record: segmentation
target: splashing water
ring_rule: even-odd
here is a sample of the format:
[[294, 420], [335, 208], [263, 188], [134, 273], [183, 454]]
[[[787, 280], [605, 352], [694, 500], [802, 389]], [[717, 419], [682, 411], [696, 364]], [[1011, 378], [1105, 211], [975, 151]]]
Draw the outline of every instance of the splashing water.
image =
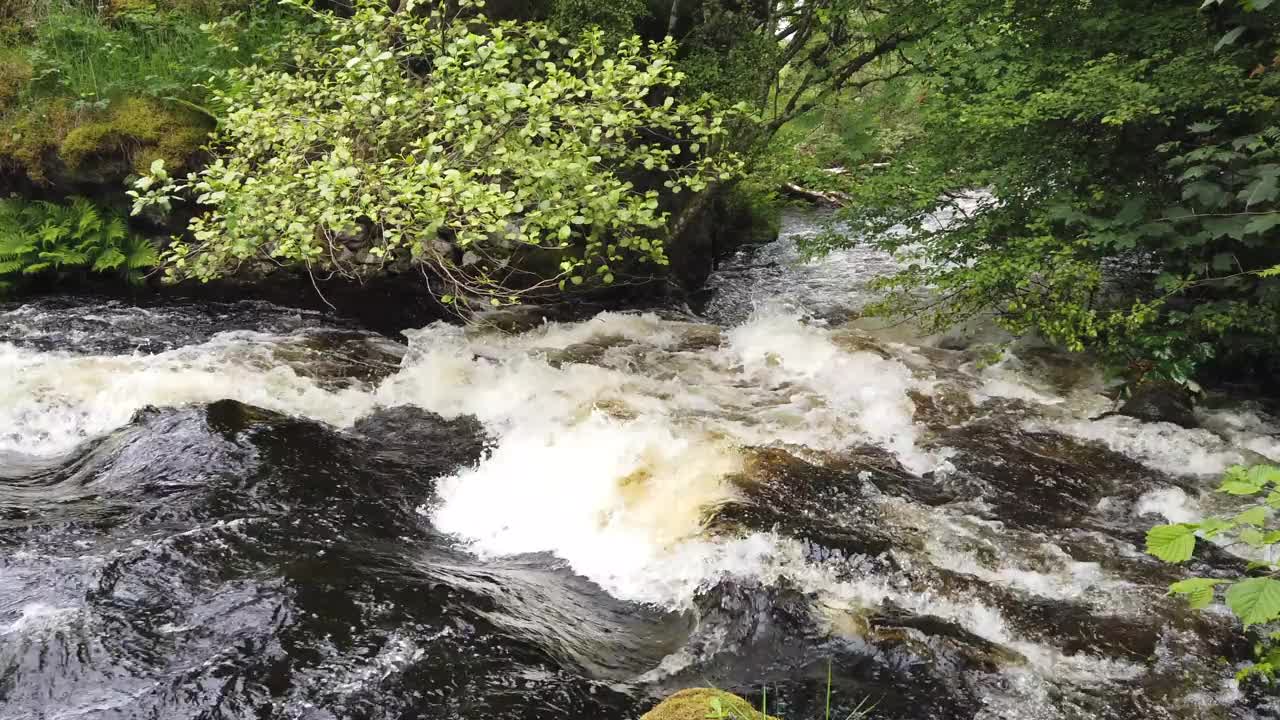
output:
[[[655, 693], [708, 680], [745, 689], [768, 682], [790, 718], [818, 709], [828, 659], [838, 671], [838, 702], [852, 707], [871, 696], [883, 717], [1021, 718], [1199, 716], [1220, 702], [1240, 716], [1265, 716], [1276, 708], [1236, 690], [1216, 659], [1247, 660], [1228, 617], [1194, 614], [1162, 596], [1174, 572], [1141, 554], [1141, 532], [1153, 522], [1196, 518], [1214, 474], [1230, 463], [1280, 456], [1274, 419], [1256, 404], [1204, 413], [1202, 431], [1099, 414], [1111, 407], [1104, 380], [1085, 363], [1024, 344], [996, 366], [932, 338], [861, 330], [853, 313], [871, 296], [865, 281], [892, 268], [891, 260], [864, 249], [801, 264], [794, 238], [813, 229], [813, 216], [793, 216], [781, 241], [735, 260], [718, 276], [703, 316], [683, 312], [609, 313], [512, 334], [440, 323], [406, 333], [408, 346], [266, 305], [226, 312], [176, 305], [153, 310], [62, 302], [1, 309], [0, 369], [9, 380], [0, 397], [0, 675], [0, 718], [165, 716], [322, 717], [440, 716], [569, 717], [636, 713]], [[1209, 557], [1228, 571], [1235, 559]]]

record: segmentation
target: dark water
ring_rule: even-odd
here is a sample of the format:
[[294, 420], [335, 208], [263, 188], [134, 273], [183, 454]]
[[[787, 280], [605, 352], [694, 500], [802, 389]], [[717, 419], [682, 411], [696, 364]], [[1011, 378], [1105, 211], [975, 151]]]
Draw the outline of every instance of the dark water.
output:
[[767, 686], [772, 711], [790, 719], [822, 717], [829, 669], [839, 718], [861, 705], [875, 718], [1276, 718], [1275, 698], [1229, 679], [1250, 656], [1249, 644], [1225, 614], [1189, 612], [1162, 590], [1185, 572], [1229, 576], [1245, 561], [1212, 547], [1188, 570], [1163, 566], [1140, 552], [1148, 525], [1219, 508], [1208, 490], [1220, 467], [1277, 452], [1274, 420], [1261, 407], [1228, 397], [1198, 431], [1117, 418], [1089, 421], [1107, 406], [1105, 383], [1083, 363], [1028, 346], [992, 369], [975, 364], [983, 349], [843, 325], [887, 259], [859, 251], [799, 267], [791, 239], [812, 228], [797, 216], [782, 242], [738, 259], [718, 277], [700, 313], [614, 314], [512, 334], [435, 326], [410, 334], [408, 347], [320, 316], [261, 304], [132, 306], [66, 299], [0, 308], [0, 504], [0, 718], [635, 718], [666, 692], [709, 683], [756, 697]]

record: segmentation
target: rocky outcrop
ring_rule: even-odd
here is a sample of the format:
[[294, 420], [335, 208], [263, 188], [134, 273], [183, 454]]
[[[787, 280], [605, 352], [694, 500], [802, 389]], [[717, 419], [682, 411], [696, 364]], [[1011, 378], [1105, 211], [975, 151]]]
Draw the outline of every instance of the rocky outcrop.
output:
[[680, 226], [674, 238], [668, 241], [667, 252], [670, 262], [668, 270], [671, 278], [678, 286], [686, 290], [699, 289], [722, 260], [743, 246], [764, 244], [777, 239], [779, 227], [776, 219], [767, 209], [754, 206], [745, 198], [731, 189], [721, 189], [700, 206], [689, 220]]
[[1169, 382], [1145, 382], [1134, 388], [1130, 397], [1115, 414], [1127, 416], [1150, 422], [1166, 422], [1193, 429], [1199, 426], [1194, 411], [1193, 397], [1185, 387]]

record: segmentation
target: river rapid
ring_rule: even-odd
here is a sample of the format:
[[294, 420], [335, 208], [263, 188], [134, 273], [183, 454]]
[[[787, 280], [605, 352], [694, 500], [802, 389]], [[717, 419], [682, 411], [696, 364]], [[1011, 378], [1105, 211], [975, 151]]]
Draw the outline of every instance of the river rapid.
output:
[[1217, 474], [1233, 463], [1280, 459], [1280, 426], [1265, 406], [1244, 397], [1215, 397], [1199, 411], [1202, 430], [1112, 416], [1107, 381], [1086, 361], [1022, 343], [997, 364], [985, 364], [989, 330], [932, 337], [855, 320], [871, 279], [892, 269], [890, 259], [863, 249], [804, 264], [794, 246], [821, 218], [795, 213], [778, 241], [727, 262], [695, 307], [603, 313], [573, 322], [540, 322], [523, 310], [473, 328], [436, 323], [392, 340], [317, 314], [257, 303], [129, 305], [113, 301], [63, 298], [0, 306], [0, 720], [286, 718], [635, 718], [668, 692], [709, 683], [757, 698], [768, 687], [770, 712], [792, 720], [823, 717], [829, 671], [834, 718], [871, 706], [870, 717], [911, 719], [1264, 718], [1280, 716], [1277, 700], [1231, 680], [1252, 649], [1225, 611], [1191, 612], [1164, 590], [1185, 573], [1231, 576], [1244, 561], [1213, 546], [1187, 568], [1166, 567], [1141, 552], [1147, 527], [1231, 508], [1212, 492]]

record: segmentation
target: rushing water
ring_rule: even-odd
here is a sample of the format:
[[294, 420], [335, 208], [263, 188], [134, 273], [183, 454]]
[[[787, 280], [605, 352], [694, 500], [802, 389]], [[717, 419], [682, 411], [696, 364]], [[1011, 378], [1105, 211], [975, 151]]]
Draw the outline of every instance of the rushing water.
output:
[[[708, 683], [752, 694], [768, 685], [772, 707], [790, 720], [821, 717], [829, 666], [838, 718], [865, 700], [878, 718], [1275, 718], [1277, 702], [1230, 680], [1251, 650], [1224, 612], [1192, 613], [1162, 591], [1180, 572], [1142, 554], [1147, 526], [1224, 509], [1209, 489], [1224, 466], [1280, 455], [1275, 422], [1262, 406], [1228, 399], [1201, 413], [1204, 431], [1098, 415], [1111, 408], [1103, 379], [1084, 362], [1028, 346], [987, 367], [980, 337], [914, 338], [903, 328], [868, 329], [850, 319], [889, 260], [866, 250], [801, 264], [793, 244], [814, 218], [794, 215], [779, 242], [737, 258], [718, 274], [702, 307], [531, 325], [521, 333], [438, 324], [406, 333], [407, 346], [316, 315], [260, 304], [139, 306], [65, 299], [0, 309], [0, 718], [592, 718], [636, 716], [665, 692]], [[1213, 547], [1190, 568], [1199, 574], [1237, 574], [1243, 561]]]

